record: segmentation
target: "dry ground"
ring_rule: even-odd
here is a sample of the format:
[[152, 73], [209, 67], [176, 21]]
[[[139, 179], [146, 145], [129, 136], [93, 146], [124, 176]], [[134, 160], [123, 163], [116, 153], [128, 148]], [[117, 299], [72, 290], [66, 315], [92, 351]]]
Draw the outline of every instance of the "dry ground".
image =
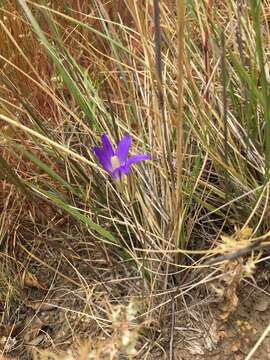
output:
[[[98, 253], [96, 246], [88, 239], [80, 243], [64, 237], [52, 240], [48, 234], [43, 237], [28, 239], [27, 243], [19, 242], [14, 253], [18, 265], [10, 260], [6, 262], [7, 267], [2, 263], [3, 269], [14, 269], [13, 273], [1, 272], [1, 290], [6, 292], [9, 287], [10, 297], [0, 298], [2, 321], [0, 332], [1, 350], [6, 358], [19, 359], [33, 359], [33, 352], [46, 349], [55, 353], [64, 354], [68, 351], [76, 354], [84, 341], [89, 342], [95, 347], [100, 343], [107, 344], [110, 335], [114, 336], [109, 324], [114, 310], [120, 304], [128, 304], [132, 297], [140, 305], [138, 315], [147, 309], [147, 298], [150, 292], [137, 273], [127, 273], [127, 268], [123, 262], [116, 260], [109, 266], [102, 253]], [[161, 307], [156, 315], [150, 314], [157, 322], [147, 323], [146, 317], [137, 319], [137, 323], [141, 323], [136, 348], [139, 352], [137, 358], [152, 358], [169, 359], [173, 347], [174, 358], [183, 360], [218, 359], [231, 359], [240, 360], [246, 357], [270, 322], [269, 301], [270, 291], [268, 265], [264, 264], [261, 269], [257, 269], [255, 277], [256, 285], [253, 280], [242, 280], [234, 293], [232, 284], [217, 296], [217, 291], [212, 290], [220, 288], [220, 280], [197, 286], [191, 291], [185, 292], [184, 287], [175, 288], [174, 295], [177, 299]], [[252, 359], [269, 359], [270, 349], [269, 337], [266, 337]], [[153, 306], [163, 302], [164, 298], [149, 301]], [[144, 286], [145, 294], [139, 295]], [[237, 295], [238, 305], [234, 304]], [[21, 266], [20, 273], [17, 267]]]

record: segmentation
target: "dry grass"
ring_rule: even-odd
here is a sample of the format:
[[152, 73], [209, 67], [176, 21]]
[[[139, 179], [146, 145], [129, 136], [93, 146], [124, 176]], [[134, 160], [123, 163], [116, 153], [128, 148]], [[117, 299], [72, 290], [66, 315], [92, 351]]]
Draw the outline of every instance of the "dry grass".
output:
[[[0, 11], [0, 41], [3, 45], [0, 54], [0, 136], [1, 196], [0, 236], [1, 242], [0, 301], [3, 327], [8, 328], [1, 336], [6, 338], [2, 352], [30, 358], [45, 348], [52, 352], [70, 349], [69, 358], [84, 359], [90, 351], [93, 359], [115, 359], [136, 348], [138, 358], [150, 358], [158, 352], [172, 357], [174, 341], [175, 312], [201, 302], [197, 296], [201, 290], [209, 303], [212, 296], [206, 284], [225, 279], [225, 296], [235, 298], [241, 279], [251, 276], [257, 264], [262, 264], [268, 255], [259, 249], [269, 247], [269, 181], [270, 135], [267, 53], [269, 39], [267, 2], [260, 7], [258, 1], [245, 2], [177, 1], [177, 7], [170, 1], [71, 1], [65, 6], [62, 1], [44, 2], [19, 0], [7, 1]], [[91, 149], [99, 141], [101, 133], [106, 133], [115, 144], [127, 132], [133, 137], [132, 153], [150, 153], [153, 160], [133, 169], [120, 190], [98, 165]], [[226, 283], [230, 261], [241, 258], [237, 274]], [[132, 299], [136, 299], [137, 312], [132, 319], [127, 319]], [[226, 284], [233, 284], [234, 294], [228, 295]], [[121, 320], [114, 320], [115, 311], [121, 312]], [[227, 316], [235, 305], [227, 303]], [[86, 346], [80, 346], [82, 337], [86, 342]]]

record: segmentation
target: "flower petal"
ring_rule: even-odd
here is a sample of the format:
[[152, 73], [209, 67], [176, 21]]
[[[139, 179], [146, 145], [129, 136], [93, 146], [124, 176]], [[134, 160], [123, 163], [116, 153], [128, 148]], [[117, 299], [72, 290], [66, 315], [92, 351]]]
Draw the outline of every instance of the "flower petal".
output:
[[112, 156], [114, 156], [114, 152], [111, 144], [107, 136], [108, 135], [103, 134], [101, 137], [103, 146], [103, 149], [109, 160]]
[[126, 166], [126, 165], [122, 165], [124, 166], [121, 166], [117, 168], [110, 172], [113, 179], [115, 180], [121, 178], [121, 177], [129, 172], [129, 167]]
[[124, 164], [127, 160], [129, 149], [131, 145], [132, 140], [131, 136], [127, 135], [119, 142], [116, 150], [115, 155], [118, 157], [120, 164]]
[[128, 167], [129, 167], [133, 164], [139, 162], [147, 160], [149, 160], [152, 158], [148, 155], [144, 154], [140, 154], [138, 155], [132, 156], [127, 160], [126, 165]]
[[107, 172], [110, 172], [111, 168], [111, 163], [110, 159], [104, 151], [97, 147], [94, 147], [93, 150], [95, 154], [99, 160], [99, 161], [103, 167]]

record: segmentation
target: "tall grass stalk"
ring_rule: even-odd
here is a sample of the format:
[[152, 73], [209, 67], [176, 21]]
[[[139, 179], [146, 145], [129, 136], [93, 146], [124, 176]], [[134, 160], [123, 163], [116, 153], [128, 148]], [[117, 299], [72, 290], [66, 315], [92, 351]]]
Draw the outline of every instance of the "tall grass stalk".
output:
[[185, 50], [184, 46], [185, 36], [184, 34], [185, 30], [185, 1], [177, 0], [177, 19], [178, 27], [177, 31], [178, 45], [177, 58], [178, 56], [178, 69], [177, 73], [178, 75], [177, 79], [178, 87], [178, 111], [175, 125], [176, 127], [176, 172], [177, 176], [176, 187], [176, 197], [175, 195], [176, 203], [175, 207], [176, 209], [176, 247], [185, 248], [184, 237], [184, 232], [183, 228], [184, 224], [184, 202], [182, 188], [183, 190], [183, 172], [184, 132], [184, 128], [183, 124], [184, 120], [183, 100], [184, 92], [183, 90], [184, 86], [184, 54]]

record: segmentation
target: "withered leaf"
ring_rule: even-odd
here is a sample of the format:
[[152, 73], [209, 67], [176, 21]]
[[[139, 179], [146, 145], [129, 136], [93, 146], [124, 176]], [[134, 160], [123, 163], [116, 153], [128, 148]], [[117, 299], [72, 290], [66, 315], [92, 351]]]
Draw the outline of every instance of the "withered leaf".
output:
[[22, 276], [22, 285], [23, 287], [27, 287], [34, 288], [47, 291], [48, 289], [46, 286], [37, 279], [36, 275], [33, 274], [28, 271], [24, 271], [23, 275]]
[[25, 304], [28, 307], [34, 310], [45, 311], [49, 311], [55, 309], [55, 306], [51, 304], [45, 303], [42, 301], [37, 300], [35, 301], [26, 301]]

